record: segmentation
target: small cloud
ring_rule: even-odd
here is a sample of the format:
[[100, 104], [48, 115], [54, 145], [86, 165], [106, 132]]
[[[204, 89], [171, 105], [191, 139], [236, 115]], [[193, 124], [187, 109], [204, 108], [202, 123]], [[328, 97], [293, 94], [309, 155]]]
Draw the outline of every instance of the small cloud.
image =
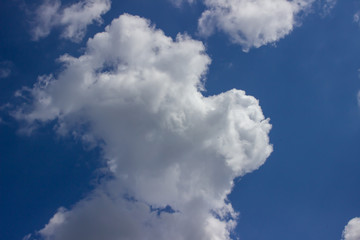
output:
[[177, 7], [181, 7], [184, 3], [185, 2], [190, 3], [188, 4], [192, 4], [197, 0], [169, 0]]
[[4, 68], [6, 69], [2, 68], [0, 70], [0, 78], [7, 78], [11, 73], [11, 71], [12, 70], [8, 69]]
[[102, 19], [101, 16], [110, 10], [111, 2], [110, 0], [84, 0], [65, 7], [62, 5], [60, 0], [45, 0], [42, 5], [41, 5], [35, 10], [33, 22], [33, 28], [31, 29], [32, 39], [36, 41], [49, 35], [53, 28], [61, 28], [62, 30], [61, 37], [75, 42], [80, 42], [83, 38], [86, 32], [87, 26], [95, 22], [98, 23], [102, 23]]
[[227, 1], [222, 0], [220, 1], [203, 1], [207, 9], [202, 14], [198, 22], [199, 33], [206, 37], [211, 35], [216, 31], [220, 31], [226, 34], [234, 44], [238, 44], [242, 46], [244, 52], [248, 52], [252, 48], [258, 48], [264, 45], [272, 44], [283, 38], [291, 32], [295, 26], [299, 25], [299, 17], [302, 13], [306, 12], [312, 7], [313, 0], [298, 0], [294, 1], [280, 0], [249, 0]]
[[0, 64], [0, 79], [9, 77], [11, 75], [13, 64], [11, 61], [1, 61]]
[[359, 240], [360, 238], [360, 218], [358, 217], [351, 219], [345, 227], [345, 228], [342, 235], [342, 240]]
[[337, 0], [324, 0], [320, 1], [320, 6], [321, 10], [320, 15], [323, 17], [325, 17], [330, 14], [332, 10], [335, 6], [337, 2]]
[[[253, 48], [258, 48], [265, 45], [275, 46], [276, 42], [290, 34], [294, 28], [301, 25], [303, 17], [316, 10], [320, 12], [319, 14], [324, 17], [329, 14], [336, 4], [337, 0], [245, 0], [198, 0], [206, 7], [198, 21], [198, 33], [204, 37], [208, 37], [212, 35], [216, 32], [222, 32], [227, 35], [232, 43], [240, 45], [244, 52], [248, 52]], [[175, 5], [179, 7], [186, 3], [193, 3], [197, 0], [169, 0]]]

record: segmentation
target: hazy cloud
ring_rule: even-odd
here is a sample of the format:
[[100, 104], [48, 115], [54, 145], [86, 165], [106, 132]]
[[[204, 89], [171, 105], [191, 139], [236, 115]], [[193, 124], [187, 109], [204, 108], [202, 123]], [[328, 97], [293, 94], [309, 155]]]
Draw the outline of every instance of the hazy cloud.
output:
[[1, 61], [0, 64], [0, 80], [1, 78], [5, 78], [9, 77], [12, 71], [13, 63], [10, 61]]
[[359, 24], [360, 18], [360, 11], [359, 11], [355, 13], [353, 17], [353, 21]]
[[324, 17], [331, 13], [332, 10], [335, 6], [337, 2], [337, 0], [320, 0], [321, 7], [322, 11], [321, 15]]
[[195, 2], [197, 0], [170, 0], [174, 5], [179, 7], [185, 2], [186, 2], [191, 4]]
[[271, 126], [268, 119], [264, 118], [258, 100], [242, 91], [234, 89], [221, 94], [207, 97], [203, 96], [204, 80], [210, 61], [201, 42], [193, 40], [188, 36], [179, 34], [175, 40], [166, 36], [143, 18], [124, 14], [116, 19], [101, 33], [88, 40], [85, 54], [77, 58], [67, 55], [60, 57], [65, 69], [56, 76], [41, 76], [32, 89], [23, 89], [23, 94], [31, 96], [32, 100], [13, 114], [16, 118], [27, 123], [30, 129], [38, 122], [57, 122], [55, 129], [59, 135], [75, 134], [85, 141], [89, 139], [101, 148], [112, 179], [102, 183], [87, 197], [70, 209], [60, 208], [46, 226], [37, 233], [45, 240], [58, 240], [171, 239], [192, 239], [201, 240], [230, 239], [229, 234], [236, 224], [236, 214], [226, 196], [232, 191], [234, 179], [260, 167], [272, 151], [268, 136]]
[[76, 42], [81, 41], [85, 34], [87, 26], [95, 22], [99, 23], [103, 22], [101, 16], [109, 10], [111, 5], [111, 0], [84, 0], [68, 6], [62, 6], [61, 1], [59, 0], [45, 0], [43, 4], [39, 6], [35, 12], [35, 16], [33, 22], [33, 27], [31, 31], [33, 40], [38, 40], [41, 38], [48, 36], [53, 28], [61, 28], [61, 37]]

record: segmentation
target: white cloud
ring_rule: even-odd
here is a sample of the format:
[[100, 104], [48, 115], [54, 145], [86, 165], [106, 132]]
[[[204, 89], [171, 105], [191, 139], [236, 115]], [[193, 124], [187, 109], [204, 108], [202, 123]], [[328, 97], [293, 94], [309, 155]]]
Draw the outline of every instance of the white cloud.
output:
[[[198, 26], [199, 34], [204, 37], [208, 37], [217, 31], [225, 33], [230, 39], [232, 43], [242, 45], [243, 51], [247, 52], [252, 48], [257, 48], [269, 44], [273, 44], [291, 33], [294, 28], [302, 24], [302, 17], [316, 9], [323, 18], [331, 13], [338, 0], [199, 0], [205, 5], [205, 9], [198, 21]], [[196, 0], [169, 0], [178, 7], [185, 3], [193, 4]], [[354, 17], [355, 22], [359, 19], [358, 12]]]
[[95, 22], [100, 23], [102, 22], [101, 16], [109, 10], [111, 5], [111, 0], [84, 0], [73, 4], [69, 6], [61, 6], [61, 0], [46, 0], [43, 4], [37, 8], [33, 24], [32, 33], [33, 40], [38, 40], [49, 35], [52, 29], [59, 27], [62, 29], [61, 37], [76, 42], [81, 41], [85, 34], [87, 26]]
[[199, 30], [202, 35], [209, 36], [216, 30], [222, 31], [229, 36], [231, 41], [242, 46], [244, 51], [247, 51], [253, 47], [257, 48], [264, 45], [275, 42], [289, 34], [298, 23], [296, 19], [298, 14], [304, 11], [310, 7], [314, 0], [295, 0], [291, 1], [285, 0], [203, 0], [207, 8], [203, 13], [199, 21]]
[[343, 232], [343, 240], [359, 240], [360, 238], [360, 218], [352, 218], [345, 227], [345, 228]]
[[[137, 239], [191, 239], [202, 240], [229, 239], [230, 232], [236, 224], [236, 213], [226, 198], [232, 188], [234, 179], [260, 167], [272, 151], [268, 136], [271, 126], [264, 117], [258, 102], [254, 97], [246, 95], [244, 91], [234, 89], [218, 95], [204, 97], [201, 92], [210, 60], [202, 43], [180, 33], [174, 41], [141, 17], [123, 15], [116, 19], [101, 33], [88, 40], [85, 54], [77, 58], [65, 55], [60, 58], [64, 65], [64, 70], [56, 76], [42, 76], [32, 89], [25, 89], [23, 94], [30, 94], [33, 100], [26, 106], [22, 106], [14, 115], [20, 120], [28, 122], [30, 128], [38, 122], [57, 121], [56, 130], [61, 135], [70, 133], [79, 136], [84, 136], [83, 140], [91, 139], [92, 144], [96, 144], [103, 150], [103, 157], [113, 178], [101, 184], [87, 197], [68, 210], [61, 208], [39, 233], [46, 240], [73, 240], [86, 239], [90, 240]], [[165, 211], [166, 206], [174, 211]]]

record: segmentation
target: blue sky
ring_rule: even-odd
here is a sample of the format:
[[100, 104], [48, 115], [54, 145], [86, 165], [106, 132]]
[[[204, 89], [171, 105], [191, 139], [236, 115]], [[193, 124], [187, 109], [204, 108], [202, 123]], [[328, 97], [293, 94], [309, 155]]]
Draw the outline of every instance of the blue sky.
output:
[[[70, 9], [74, 1], [14, 1], [0, 2], [0, 111], [0, 239], [12, 240], [21, 239], [125, 239], [181, 239], [239, 239], [243, 240], [304, 239], [359, 239], [360, 195], [357, 187], [360, 183], [360, 112], [357, 96], [360, 89], [360, 24], [356, 21], [360, 1], [301, 0], [297, 1], [255, 1], [254, 11], [245, 8], [247, 1], [193, 1], [173, 2], [169, 0], [97, 1], [82, 1], [99, 6], [84, 12], [95, 14], [89, 16], [77, 8], [66, 18], [64, 9]], [[211, 15], [202, 26], [197, 23], [206, 11]], [[235, 16], [235, 26], [229, 23], [226, 14]], [[110, 40], [93, 36], [104, 31]], [[49, 18], [44, 9], [55, 9]], [[175, 40], [178, 33], [186, 34], [179, 40]], [[70, 29], [76, 29], [78, 34], [69, 34]], [[58, 59], [65, 54], [75, 57]], [[202, 90], [197, 87], [201, 82], [205, 82]], [[43, 35], [34, 34], [37, 27]], [[260, 34], [254, 36], [252, 30], [258, 30]], [[251, 18], [241, 18], [246, 12]], [[292, 21], [281, 16], [290, 16]]]

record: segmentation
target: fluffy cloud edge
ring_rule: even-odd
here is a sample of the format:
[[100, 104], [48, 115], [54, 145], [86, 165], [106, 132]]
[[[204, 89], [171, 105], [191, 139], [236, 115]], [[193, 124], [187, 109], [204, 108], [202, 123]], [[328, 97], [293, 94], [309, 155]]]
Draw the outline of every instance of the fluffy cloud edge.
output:
[[359, 240], [360, 238], [360, 217], [356, 217], [356, 218], [351, 219], [345, 227], [344, 230], [342, 234], [342, 240]]
[[257, 48], [269, 44], [273, 44], [292, 32], [295, 26], [299, 24], [298, 17], [301, 12], [306, 12], [311, 6], [314, 0], [295, 0], [291, 1], [285, 0], [254, 0], [256, 1], [242, 0], [238, 1], [234, 0], [204, 0], [204, 3], [207, 8], [202, 14], [198, 23], [200, 34], [206, 37], [211, 35], [216, 31], [222, 32], [229, 36], [231, 42], [241, 45], [245, 52], [252, 48]]
[[67, 39], [76, 42], [80, 42], [85, 35], [87, 26], [94, 23], [102, 23], [102, 19], [101, 16], [110, 10], [111, 4], [111, 0], [83, 0], [68, 6], [62, 6], [61, 0], [45, 0], [35, 11], [32, 23], [31, 35], [33, 40], [37, 41], [48, 36], [54, 28], [61, 28], [61, 38]]
[[[226, 198], [233, 188], [233, 179], [260, 168], [272, 151], [268, 135], [271, 128], [269, 119], [265, 119], [257, 99], [246, 95], [244, 91], [234, 89], [217, 95], [206, 97], [202, 95], [205, 74], [211, 61], [205, 52], [204, 44], [180, 33], [175, 40], [154, 27], [148, 20], [124, 13], [101, 32], [88, 40], [85, 53], [77, 58], [67, 55], [60, 56], [65, 68], [57, 75], [40, 76], [33, 88], [20, 91], [17, 95], [27, 94], [33, 100], [15, 110], [14, 115], [19, 121], [26, 121], [31, 129], [38, 122], [56, 122], [54, 129], [60, 135], [72, 134], [86, 142], [90, 141], [103, 150], [103, 160], [107, 162], [111, 179], [100, 185], [86, 198], [80, 201], [69, 210], [61, 208], [38, 234], [45, 240], [57, 240], [96, 239], [111, 240], [115, 238], [146, 239], [229, 239], [231, 230], [235, 227], [237, 214]], [[173, 211], [165, 211], [168, 205]]]
[[[328, 16], [336, 4], [337, 0], [199, 0], [204, 4], [205, 8], [198, 20], [198, 34], [203, 37], [208, 37], [212, 35], [216, 32], [221, 32], [228, 36], [229, 40], [234, 44], [240, 45], [245, 53], [252, 49], [267, 45], [274, 45], [280, 40], [288, 35], [298, 26], [302, 24], [303, 17], [307, 15], [315, 9], [317, 9], [322, 17]], [[175, 5], [179, 7], [186, 3], [192, 4], [197, 0], [170, 0]]]

